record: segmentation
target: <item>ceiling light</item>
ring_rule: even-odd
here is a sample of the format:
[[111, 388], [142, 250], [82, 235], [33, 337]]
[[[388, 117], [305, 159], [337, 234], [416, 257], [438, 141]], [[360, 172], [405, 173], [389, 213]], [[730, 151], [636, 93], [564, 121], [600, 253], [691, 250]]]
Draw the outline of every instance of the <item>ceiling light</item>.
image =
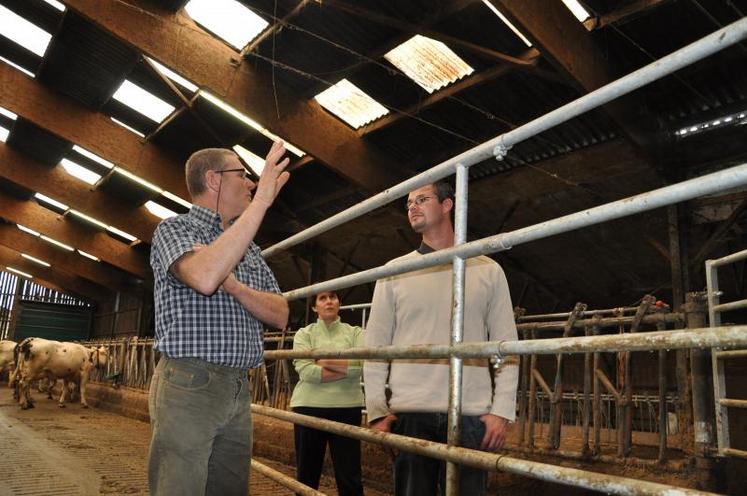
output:
[[164, 219], [178, 215], [171, 210], [153, 201], [147, 201], [144, 206], [147, 210], [154, 215], [162, 219]]
[[15, 63], [4, 57], [0, 56], [0, 60], [29, 76], [33, 78], [35, 78], [35, 77], [34, 73], [23, 67]]
[[3, 107], [0, 107], [0, 114], [1, 114], [13, 120], [17, 120], [17, 114], [14, 113], [8, 110]]
[[9, 266], [6, 266], [6, 269], [11, 272], [29, 279], [33, 279], [33, 276], [29, 274]]
[[76, 250], [79, 254], [85, 257], [95, 261], [99, 263], [100, 259], [90, 254], [79, 249], [77, 250]]
[[16, 224], [17, 227], [24, 232], [25, 232], [34, 236], [40, 236], [40, 233], [23, 225], [19, 224]]
[[589, 18], [590, 16], [589, 12], [584, 8], [578, 0], [562, 0], [565, 5], [572, 13], [576, 17], [579, 22], [582, 22]]
[[196, 92], [198, 88], [197, 86], [178, 74], [172, 71], [152, 58], [146, 57], [148, 61], [152, 63], [156, 68], [159, 72], [168, 78], [177, 83], [186, 89], [191, 92]]
[[499, 17], [502, 22], [524, 42], [527, 47], [531, 47], [532, 43], [502, 14], [489, 0], [483, 0], [483, 2], [495, 15]]
[[[203, 90], [199, 90], [198, 94], [215, 105], [252, 128], [256, 130], [273, 141], [279, 141], [281, 138], [268, 130], [255, 121], [231, 106], [210, 93]], [[287, 150], [299, 157], [305, 156], [305, 152], [284, 140], [284, 145]]]
[[117, 166], [114, 170], [118, 173], [143, 186], [159, 194], [164, 190], [155, 185], [143, 179], [138, 176], [127, 171]]
[[146, 137], [145, 136], [144, 134], [134, 128], [119, 120], [113, 117], [110, 117], [111, 120], [122, 127], [123, 127], [137, 135], [142, 138]]
[[89, 151], [84, 148], [77, 145], [73, 145], [73, 150], [90, 159], [110, 169], [114, 167], [114, 164], [108, 161]]
[[237, 144], [233, 146], [233, 150], [237, 153], [258, 177], [260, 176], [264, 168], [265, 160], [260, 157], [242, 146]]
[[91, 185], [95, 184], [101, 177], [99, 174], [97, 174], [89, 169], [67, 159], [63, 158], [60, 163], [67, 173]]
[[204, 27], [215, 34], [238, 50], [240, 50], [245, 46], [268, 26], [268, 22], [237, 1], [233, 0], [190, 0], [184, 8], [191, 18]]
[[22, 253], [21, 256], [26, 259], [43, 266], [47, 267], [51, 267], [51, 264], [48, 263], [42, 260], [36, 258], [32, 256]]
[[67, 211], [69, 207], [65, 204], [60, 202], [40, 193], [35, 193], [34, 196], [36, 199], [40, 201], [63, 211]]
[[442, 42], [420, 35], [416, 35], [386, 54], [384, 58], [396, 67], [429, 93], [431, 93], [456, 81], [463, 77], [473, 73], [474, 69], [467, 64]]
[[356, 129], [387, 114], [390, 111], [345, 78], [314, 97], [320, 105]]
[[65, 5], [58, 1], [54, 0], [44, 0], [44, 1], [58, 10], [62, 12], [66, 11], [65, 10]]
[[0, 141], [5, 142], [6, 142], [7, 139], [10, 131], [4, 127], [0, 126]]
[[39, 56], [43, 57], [52, 35], [37, 26], [19, 15], [3, 6], [0, 6], [0, 34], [20, 45]]
[[137, 238], [131, 235], [112, 226], [107, 226], [107, 231], [108, 231], [125, 239], [126, 239], [131, 242], [137, 241]]
[[159, 123], [174, 111], [175, 107], [155, 96], [144, 89], [125, 79], [112, 97], [117, 100], [152, 120]]
[[168, 199], [177, 203], [183, 206], [188, 209], [191, 209], [193, 205], [189, 202], [169, 192], [164, 190], [161, 194]]
[[56, 246], [68, 251], [74, 251], [74, 248], [68, 245], [53, 239], [47, 236], [41, 234], [40, 238]]
[[74, 216], [90, 223], [94, 225], [103, 229], [106, 229], [108, 226], [104, 223], [79, 211], [71, 209], [66, 212]]

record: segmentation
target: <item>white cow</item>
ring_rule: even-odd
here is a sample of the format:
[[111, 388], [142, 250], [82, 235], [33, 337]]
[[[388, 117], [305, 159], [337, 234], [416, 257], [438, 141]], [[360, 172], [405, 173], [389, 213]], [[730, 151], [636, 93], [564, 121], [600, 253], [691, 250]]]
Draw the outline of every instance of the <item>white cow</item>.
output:
[[91, 371], [95, 368], [105, 367], [108, 360], [108, 349], [104, 347], [87, 347], [77, 343], [53, 341], [40, 338], [25, 339], [19, 346], [18, 366], [21, 409], [26, 409], [33, 406], [30, 394], [30, 383], [34, 380], [45, 378], [49, 380], [52, 386], [58, 377], [64, 381], [59, 402], [59, 407], [64, 407], [70, 382], [77, 383], [79, 387], [81, 402], [84, 408], [88, 407], [85, 393], [87, 384]]
[[14, 341], [6, 340], [0, 340], [0, 374], [1, 374], [7, 371], [11, 371], [15, 368], [14, 351], [16, 344]]

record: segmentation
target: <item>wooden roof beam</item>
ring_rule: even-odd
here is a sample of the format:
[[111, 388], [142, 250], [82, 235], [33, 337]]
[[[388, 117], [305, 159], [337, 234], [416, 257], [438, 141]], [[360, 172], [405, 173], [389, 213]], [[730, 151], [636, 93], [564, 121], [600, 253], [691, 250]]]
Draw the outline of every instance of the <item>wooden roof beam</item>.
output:
[[154, 231], [160, 219], [149, 213], [145, 207], [134, 207], [100, 190], [93, 190], [88, 185], [66, 173], [60, 166], [51, 168], [32, 159], [0, 142], [0, 176], [28, 189], [48, 196], [100, 221], [129, 233], [143, 241], [150, 243]]
[[661, 6], [673, 0], [638, 0], [606, 14], [591, 17], [583, 22], [584, 27], [590, 31], [603, 28], [609, 25], [619, 25], [634, 19], [657, 7]]
[[103, 260], [144, 280], [152, 279], [152, 273], [146, 256], [121, 242], [114, 239], [102, 231], [95, 230], [66, 219], [33, 201], [25, 200], [19, 200], [8, 195], [0, 193], [0, 216], [14, 223], [23, 225], [63, 243], [82, 250]]
[[66, 5], [143, 53], [157, 60], [197, 85], [210, 91], [264, 126], [272, 132], [297, 146], [354, 183], [373, 192], [381, 191], [403, 179], [396, 163], [372, 144], [360, 139], [354, 131], [327, 112], [314, 101], [301, 100], [290, 90], [282, 85], [273, 85], [270, 77], [250, 64], [242, 64], [239, 53], [220, 40], [198, 27], [184, 11], [173, 13], [142, 0], [133, 0], [129, 2], [101, 2], [97, 0], [65, 0]]

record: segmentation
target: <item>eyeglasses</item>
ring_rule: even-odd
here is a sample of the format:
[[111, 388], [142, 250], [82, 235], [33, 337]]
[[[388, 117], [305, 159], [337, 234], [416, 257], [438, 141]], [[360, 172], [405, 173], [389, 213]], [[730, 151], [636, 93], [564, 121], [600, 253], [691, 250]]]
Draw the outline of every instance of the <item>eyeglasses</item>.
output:
[[424, 203], [435, 197], [432, 196], [420, 196], [412, 200], [408, 200], [405, 205], [406, 211], [408, 211], [414, 206], [420, 206]]
[[217, 170], [213, 172], [220, 174], [221, 174], [229, 172], [241, 172], [243, 173], [241, 177], [245, 180], [250, 180], [251, 178], [251, 173], [247, 170], [243, 168], [233, 168], [235, 169]]

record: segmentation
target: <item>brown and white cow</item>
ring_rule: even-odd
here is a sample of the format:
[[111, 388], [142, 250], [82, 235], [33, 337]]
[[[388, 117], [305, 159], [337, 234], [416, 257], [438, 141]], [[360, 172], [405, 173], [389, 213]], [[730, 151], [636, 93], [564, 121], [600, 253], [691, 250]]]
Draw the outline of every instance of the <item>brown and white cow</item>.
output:
[[98, 348], [85, 346], [77, 343], [52, 341], [40, 338], [31, 338], [22, 342], [19, 346], [18, 367], [21, 409], [26, 409], [33, 406], [30, 394], [30, 385], [33, 380], [47, 378], [52, 385], [58, 378], [64, 381], [59, 402], [59, 407], [64, 407], [70, 382], [77, 383], [79, 387], [81, 403], [84, 408], [88, 407], [86, 399], [86, 385], [93, 369], [105, 367], [108, 360], [108, 349], [102, 346]]

